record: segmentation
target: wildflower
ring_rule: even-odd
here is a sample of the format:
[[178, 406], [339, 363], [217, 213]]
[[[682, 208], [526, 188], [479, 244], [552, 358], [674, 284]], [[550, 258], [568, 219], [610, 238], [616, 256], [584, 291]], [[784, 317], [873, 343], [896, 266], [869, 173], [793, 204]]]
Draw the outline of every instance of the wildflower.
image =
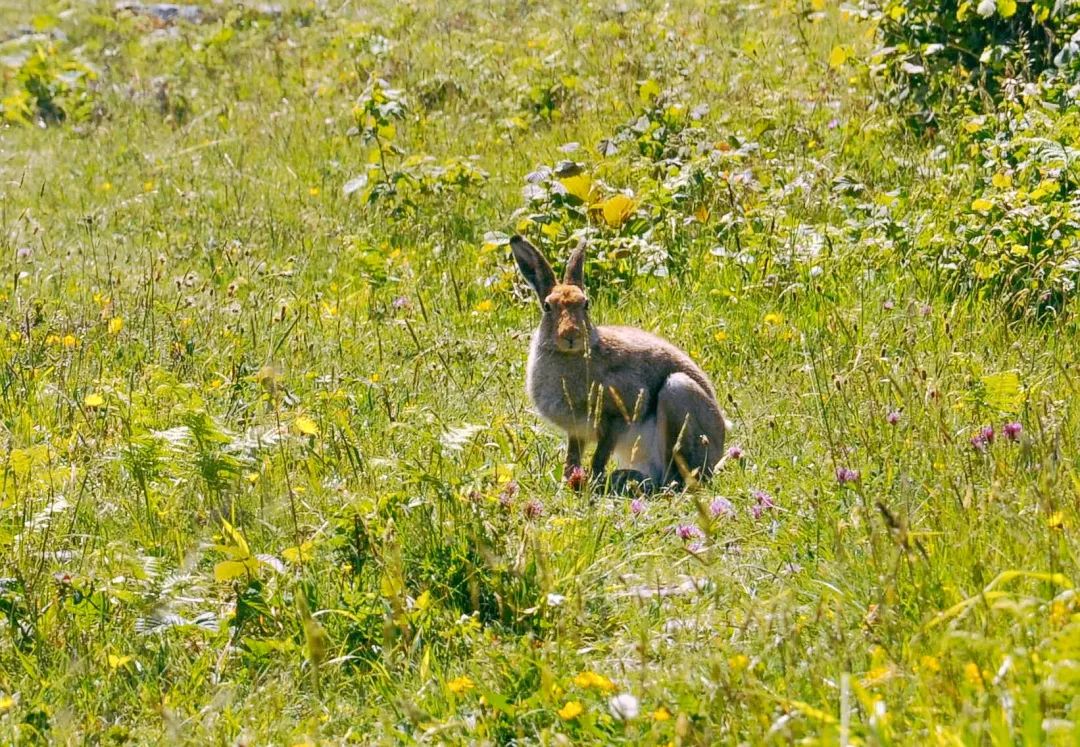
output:
[[983, 676], [977, 664], [972, 661], [968, 661], [964, 667], [964, 676], [968, 683], [976, 688], [981, 690], [983, 686]]
[[568, 486], [575, 491], [583, 488], [586, 482], [587, 476], [583, 468], [579, 466], [575, 466], [566, 478]]
[[733, 445], [727, 449], [726, 456], [729, 460], [740, 461], [745, 457], [745, 453], [741, 446], [737, 445]]
[[665, 721], [670, 720], [671, 714], [665, 706], [661, 706], [652, 713], [651, 716], [654, 721]]
[[509, 508], [519, 491], [518, 485], [516, 481], [510, 480], [503, 488], [499, 496], [499, 503], [504, 508]]
[[564, 720], [573, 720], [582, 713], [584, 709], [581, 703], [577, 701], [568, 701], [562, 708], [557, 711], [557, 715]]
[[901, 417], [901, 412], [897, 410], [894, 410], [889, 412], [886, 416], [886, 420], [889, 425], [895, 426], [899, 424]]
[[883, 308], [886, 310], [891, 310], [895, 308], [895, 304], [893, 300], [888, 299], [883, 302]]
[[475, 683], [467, 676], [460, 676], [451, 680], [447, 683], [447, 687], [450, 692], [454, 694], [461, 694], [475, 688]]
[[919, 663], [920, 669], [927, 672], [934, 673], [939, 672], [941, 668], [938, 659], [932, 656], [924, 655], [920, 658]]
[[683, 540], [689, 540], [703, 537], [704, 535], [701, 529], [695, 525], [691, 524], [685, 524], [676, 526], [676, 535]]
[[630, 508], [631, 513], [636, 516], [644, 512], [645, 508], [645, 504], [643, 500], [639, 498], [635, 498], [635, 499], [631, 501]]
[[717, 518], [721, 516], [734, 516], [734, 510], [730, 501], [722, 497], [714, 498], [709, 507], [712, 517]]
[[628, 693], [622, 693], [609, 699], [608, 706], [610, 712], [615, 719], [622, 721], [628, 721], [636, 718], [639, 714], [640, 708], [638, 699], [634, 696]]
[[840, 126], [840, 121], [838, 118], [834, 118], [829, 121], [827, 125], [829, 130], [835, 129]]
[[995, 14], [997, 7], [995, 0], [983, 0], [976, 6], [976, 13], [983, 18], [989, 18]]
[[753, 490], [750, 496], [754, 499], [754, 503], [751, 507], [751, 512], [755, 519], [759, 519], [765, 511], [775, 508], [775, 504], [771, 495], [762, 490]]
[[1002, 429], [1003, 433], [1007, 440], [1012, 441], [1018, 441], [1021, 435], [1023, 429], [1021, 423], [1013, 421], [1015, 422], [1009, 422], [1003, 425]]
[[980, 429], [980, 431], [970, 438], [970, 442], [972, 446], [978, 450], [984, 450], [994, 441], [995, 433], [993, 426], [987, 425]]
[[615, 690], [615, 685], [611, 680], [591, 670], [586, 670], [575, 676], [573, 681], [575, 685], [582, 688], [589, 689], [595, 689], [606, 692], [610, 692]]
[[32, 252], [32, 248], [25, 246], [18, 248], [16, 255], [18, 260], [27, 260], [31, 258]]
[[524, 515], [531, 520], [536, 519], [542, 516], [544, 512], [544, 505], [538, 500], [534, 498], [526, 502], [523, 508]]
[[837, 481], [840, 485], [844, 485], [848, 483], [856, 482], [860, 479], [860, 475], [859, 471], [844, 467], [840, 467], [836, 469], [836, 477]]
[[402, 295], [394, 298], [391, 304], [393, 309], [398, 310], [403, 310], [407, 309], [411, 306], [411, 302], [407, 296]]

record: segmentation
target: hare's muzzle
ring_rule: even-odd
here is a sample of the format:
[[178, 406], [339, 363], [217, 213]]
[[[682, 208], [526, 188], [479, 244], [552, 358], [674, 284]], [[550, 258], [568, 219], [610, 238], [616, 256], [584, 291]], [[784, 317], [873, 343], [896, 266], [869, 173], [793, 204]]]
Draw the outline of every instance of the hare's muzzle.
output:
[[582, 353], [585, 349], [585, 336], [580, 330], [558, 335], [557, 346], [561, 352], [572, 353]]

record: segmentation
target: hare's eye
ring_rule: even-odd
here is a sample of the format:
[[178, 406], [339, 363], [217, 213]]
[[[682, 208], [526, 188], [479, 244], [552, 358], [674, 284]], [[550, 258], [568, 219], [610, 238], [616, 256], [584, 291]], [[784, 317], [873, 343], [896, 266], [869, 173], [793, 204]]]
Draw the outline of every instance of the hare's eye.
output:
[[544, 301], [542, 305], [544, 312], [547, 313], [551, 311], [551, 306], [549, 302]]

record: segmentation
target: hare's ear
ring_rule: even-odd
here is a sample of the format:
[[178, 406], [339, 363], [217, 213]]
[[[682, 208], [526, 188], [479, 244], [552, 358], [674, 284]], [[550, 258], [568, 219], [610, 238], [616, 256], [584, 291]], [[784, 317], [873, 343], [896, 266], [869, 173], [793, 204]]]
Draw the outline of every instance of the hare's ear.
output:
[[511, 249], [523, 276], [536, 292], [541, 302], [548, 296], [555, 284], [555, 276], [550, 264], [538, 250], [521, 236], [516, 235], [510, 238]]
[[569, 257], [566, 267], [564, 277], [564, 283], [570, 285], [574, 285], [580, 288], [584, 289], [584, 272], [585, 250], [585, 243], [583, 240]]

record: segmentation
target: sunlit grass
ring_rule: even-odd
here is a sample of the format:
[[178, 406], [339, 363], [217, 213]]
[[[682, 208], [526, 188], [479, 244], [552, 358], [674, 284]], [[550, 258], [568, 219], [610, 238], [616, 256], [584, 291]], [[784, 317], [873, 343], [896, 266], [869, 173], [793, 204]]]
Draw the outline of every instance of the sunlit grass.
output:
[[[280, 16], [207, 4], [202, 24], [167, 24], [101, 3], [55, 3], [34, 11], [0, 0], [0, 14], [53, 36], [49, 60], [78, 60], [94, 71], [88, 111], [43, 126], [15, 121], [0, 130], [0, 407], [5, 461], [0, 508], [0, 742], [340, 742], [708, 744], [778, 742], [951, 743], [1075, 738], [1077, 631], [1076, 331], [1068, 304], [1057, 320], [1022, 321], [993, 293], [956, 283], [929, 251], [971, 222], [983, 175], [970, 141], [918, 139], [874, 100], [865, 61], [873, 42], [868, 26], [823, 3], [524, 4], [287, 4]], [[560, 483], [563, 444], [530, 410], [523, 386], [527, 344], [538, 313], [506, 251], [505, 236], [521, 230], [558, 257], [588, 228], [594, 318], [653, 329], [688, 350], [715, 380], [741, 453], [703, 490], [643, 500], [572, 493]], [[589, 183], [545, 172], [574, 160]], [[386, 109], [379, 88], [401, 92], [403, 111]]]

